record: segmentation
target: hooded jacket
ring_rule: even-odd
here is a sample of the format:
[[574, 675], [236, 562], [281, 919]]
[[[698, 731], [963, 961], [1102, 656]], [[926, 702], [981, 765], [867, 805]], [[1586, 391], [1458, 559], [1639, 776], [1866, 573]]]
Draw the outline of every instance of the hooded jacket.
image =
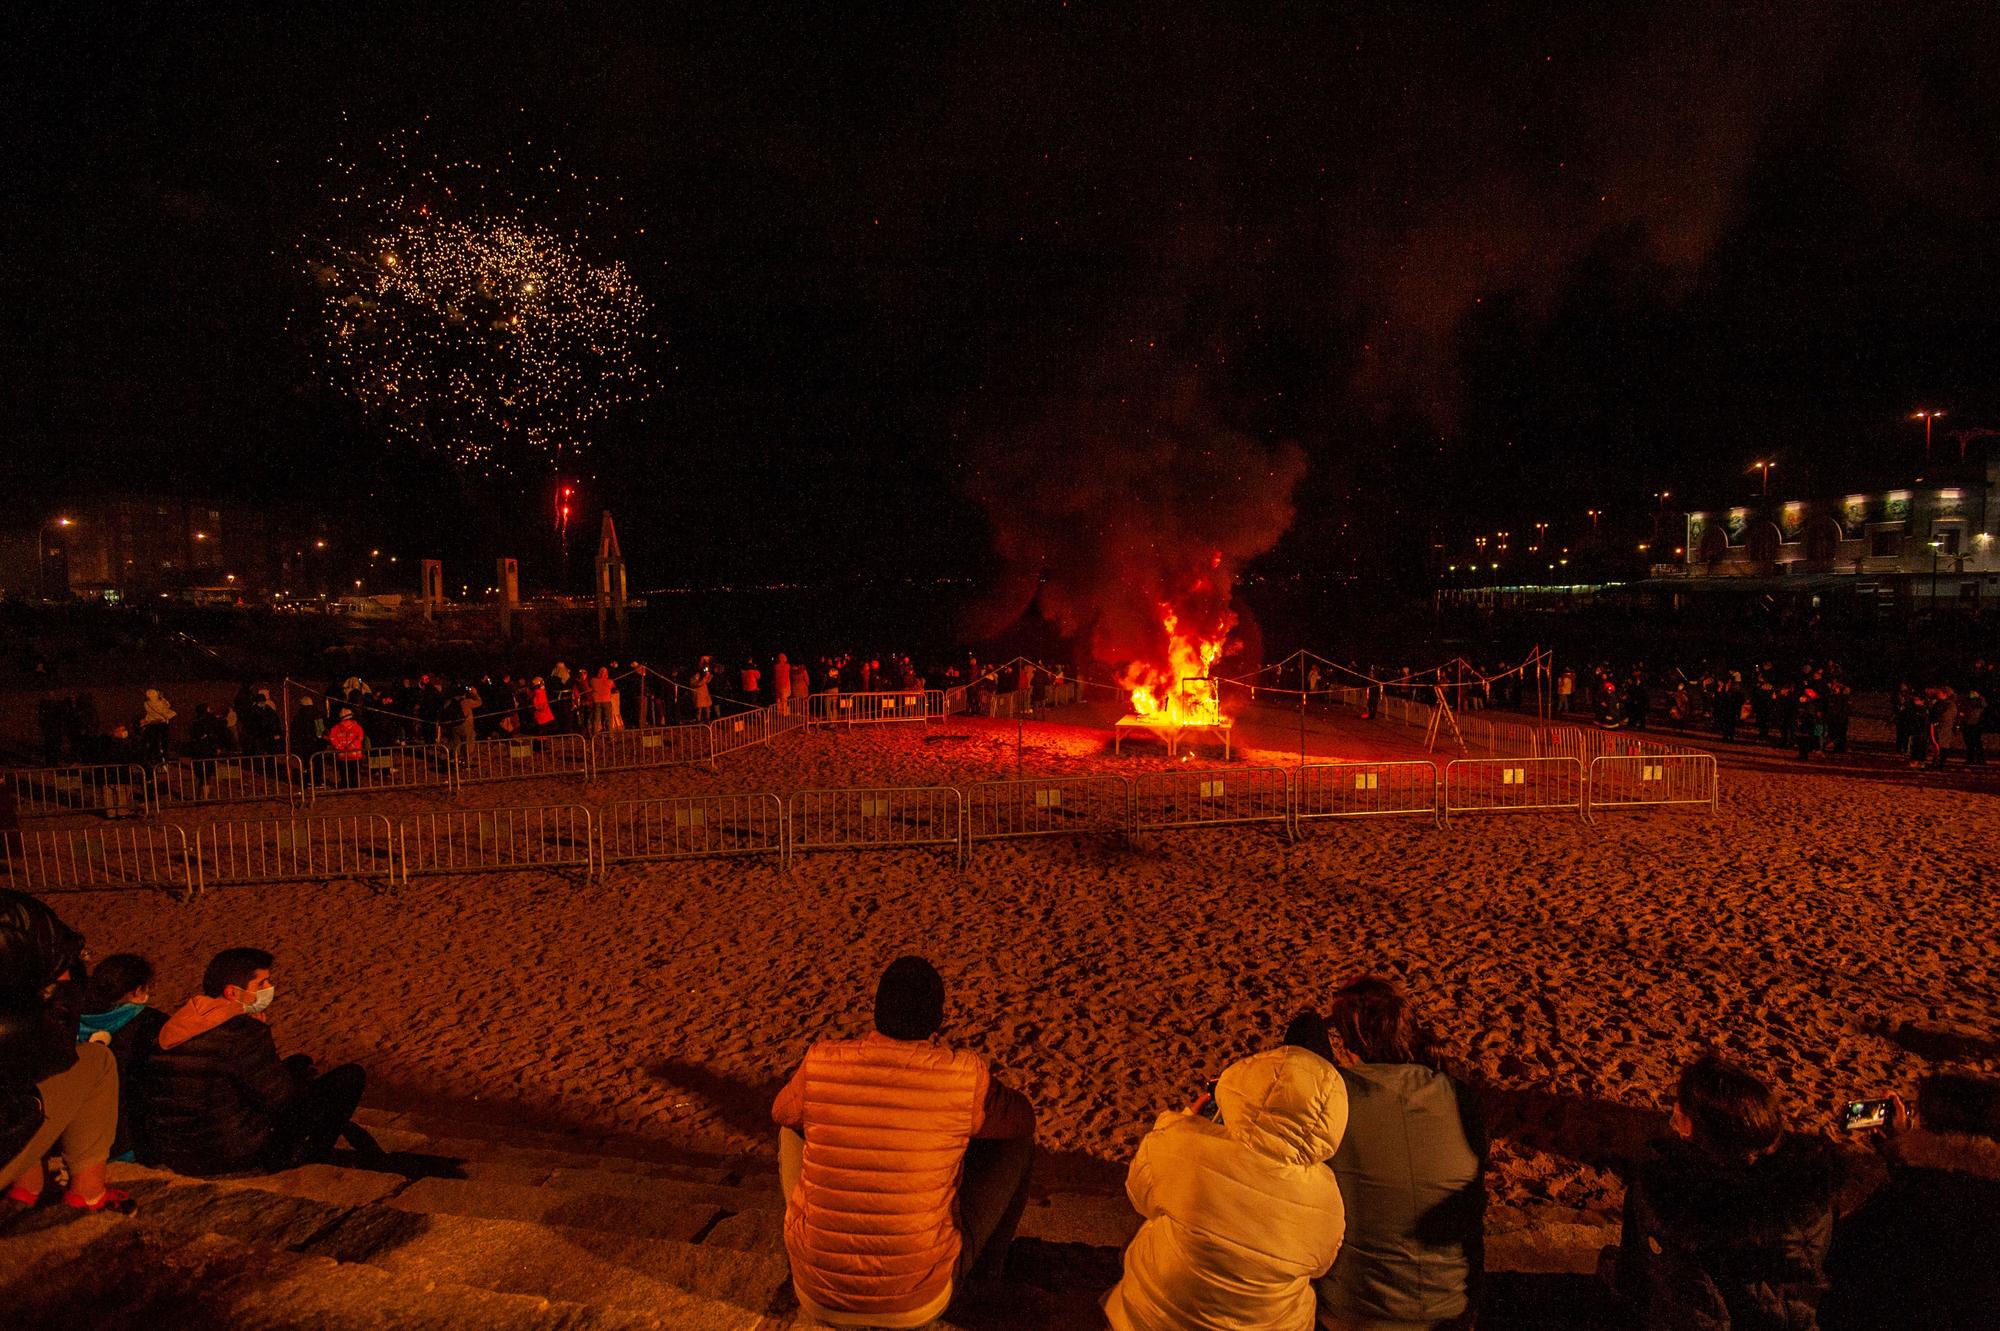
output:
[[1186, 1112], [1165, 1112], [1142, 1142], [1128, 1176], [1127, 1193], [1145, 1222], [1124, 1253], [1122, 1279], [1104, 1298], [1103, 1309], [1115, 1331], [1309, 1331], [1316, 1317], [1312, 1280], [1331, 1268], [1343, 1239], [1344, 1211], [1338, 1183], [1326, 1164], [1340, 1146], [1348, 1120], [1347, 1090], [1335, 1066], [1301, 1048], [1286, 1046], [1240, 1061], [1224, 1071], [1215, 1090], [1221, 1121]]
[[1617, 1279], [1622, 1292], [1635, 1303], [1644, 1331], [1817, 1331], [1817, 1306], [1828, 1285], [1824, 1268], [1832, 1236], [1839, 1166], [1830, 1146], [1817, 1139], [1789, 1135], [1770, 1153], [1747, 1162], [1720, 1161], [1686, 1140], [1671, 1137], [1655, 1141], [1628, 1184]]
[[301, 1083], [279, 1058], [271, 1031], [261, 1014], [250, 1014], [235, 1000], [196, 995], [165, 1023], [147, 1066], [146, 1141], [153, 1160], [177, 1172], [200, 1175], [234, 1172], [257, 1167], [276, 1129], [278, 1114], [299, 1094]]
[[81, 986], [74, 978], [62, 982], [59, 977], [78, 966], [84, 939], [39, 900], [19, 892], [0, 888], [0, 1162], [12, 1158], [41, 1126], [43, 1116], [35, 1084], [69, 1069], [76, 1063], [76, 1033], [81, 1003]]
[[1015, 1138], [1033, 1135], [1035, 1115], [1026, 1098], [993, 1080], [983, 1057], [926, 1041], [899, 1041], [877, 1033], [861, 1040], [817, 1042], [773, 1104], [773, 1122], [804, 1135], [805, 1143], [800, 1181], [786, 1201], [785, 1239], [797, 1292], [820, 1309], [865, 1315], [871, 1325], [895, 1327], [923, 1324], [943, 1311], [961, 1251], [956, 1198], [967, 1145], [972, 1138]]
[[171, 722], [177, 714], [166, 699], [155, 689], [146, 689], [141, 726], [165, 725]]

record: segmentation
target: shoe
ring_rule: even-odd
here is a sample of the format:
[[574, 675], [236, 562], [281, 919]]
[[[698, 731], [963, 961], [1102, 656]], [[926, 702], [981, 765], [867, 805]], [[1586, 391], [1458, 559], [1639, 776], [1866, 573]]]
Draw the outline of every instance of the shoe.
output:
[[74, 1192], [66, 1192], [63, 1199], [65, 1206], [88, 1212], [110, 1212], [123, 1215], [130, 1215], [136, 1211], [136, 1204], [129, 1195], [121, 1190], [107, 1188], [95, 1201], [86, 1201]]
[[43, 1202], [43, 1194], [29, 1191], [17, 1186], [10, 1186], [0, 1195], [10, 1206], [18, 1206], [25, 1209], [32, 1209], [40, 1206]]

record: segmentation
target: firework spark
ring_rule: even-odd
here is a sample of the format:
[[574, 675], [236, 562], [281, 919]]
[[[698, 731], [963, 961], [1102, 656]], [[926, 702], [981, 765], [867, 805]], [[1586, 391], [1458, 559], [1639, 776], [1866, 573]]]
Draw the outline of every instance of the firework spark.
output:
[[377, 145], [390, 167], [386, 184], [358, 164], [337, 165], [339, 188], [328, 197], [334, 227], [300, 241], [299, 252], [314, 293], [301, 312], [324, 382], [352, 399], [391, 439], [444, 452], [468, 468], [492, 475], [579, 466], [594, 427], [649, 394], [649, 304], [623, 262], [588, 258], [581, 228], [559, 233], [551, 219], [568, 213], [601, 230], [609, 210], [591, 201], [589, 184], [550, 161], [527, 172], [528, 188], [511, 183], [524, 174], [511, 155], [496, 169], [465, 161], [412, 166], [414, 133]]

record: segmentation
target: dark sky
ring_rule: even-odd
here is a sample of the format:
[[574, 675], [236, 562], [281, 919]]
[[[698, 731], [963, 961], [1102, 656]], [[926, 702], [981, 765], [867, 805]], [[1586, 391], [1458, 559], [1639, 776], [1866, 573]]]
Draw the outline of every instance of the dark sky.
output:
[[345, 404], [313, 386], [287, 312], [308, 295], [293, 244], [320, 225], [328, 157], [423, 121], [432, 146], [481, 158], [533, 138], [623, 197], [617, 250], [651, 296], [664, 347], [653, 401], [600, 434], [594, 490], [616, 510], [638, 579], [791, 576], [915, 566], [986, 576], [1006, 505], [988, 464], [1107, 482], [1101, 439], [1169, 415], [1187, 438], [1297, 444], [1307, 460], [1277, 567], [1401, 566], [1428, 540], [1541, 519], [1576, 530], [1587, 507], [1642, 513], [1658, 487], [1717, 500], [1745, 492], [1748, 460], [1770, 453], [1790, 486], [1916, 461], [1915, 405], [1945, 405], [1951, 425], [2000, 425], [2000, 9], [1990, 5], [1677, 3], [1653, 5], [958, 5], [891, 19], [888, 6], [460, 5], [25, 4], [9, 12], [1, 483], [20, 512], [93, 487], [300, 496], [366, 513], [387, 541], [483, 547], [517, 518], [499, 496], [391, 449]]

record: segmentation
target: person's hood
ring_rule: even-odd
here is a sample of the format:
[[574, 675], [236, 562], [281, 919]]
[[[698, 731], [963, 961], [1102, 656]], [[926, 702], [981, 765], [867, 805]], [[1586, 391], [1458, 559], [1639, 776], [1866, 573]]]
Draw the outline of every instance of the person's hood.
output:
[[147, 688], [144, 694], [145, 699], [150, 702], [160, 700], [161, 696], [157, 689]]
[[1769, 1153], [1748, 1162], [1719, 1162], [1689, 1141], [1672, 1137], [1654, 1141], [1652, 1157], [1641, 1164], [1638, 1172], [1654, 1208], [1675, 1228], [1698, 1234], [1766, 1237], [1781, 1234], [1806, 1221], [1829, 1204], [1840, 1179], [1840, 1164], [1832, 1146], [1820, 1138], [1789, 1134]]
[[79, 1025], [79, 1043], [88, 1043], [96, 1036], [102, 1034], [106, 1040], [147, 1009], [148, 1005], [140, 1003], [124, 1003], [102, 1013], [86, 1013], [81, 1017]]
[[163, 1050], [170, 1049], [208, 1032], [237, 1017], [248, 1015], [259, 1021], [267, 1021], [267, 1013], [248, 1013], [243, 1004], [225, 997], [212, 997], [197, 993], [169, 1018], [158, 1037], [159, 1047]]
[[65, 971], [77, 967], [85, 939], [66, 924], [42, 901], [23, 893], [0, 888], [0, 1007], [13, 1011], [39, 1010], [43, 993]]
[[1229, 1066], [1220, 1076], [1215, 1093], [1225, 1132], [1233, 1139], [1265, 1155], [1293, 1164], [1316, 1165], [1331, 1159], [1341, 1143], [1349, 1117], [1346, 1087], [1336, 1067], [1322, 1058], [1298, 1047], [1286, 1046], [1252, 1056]]

